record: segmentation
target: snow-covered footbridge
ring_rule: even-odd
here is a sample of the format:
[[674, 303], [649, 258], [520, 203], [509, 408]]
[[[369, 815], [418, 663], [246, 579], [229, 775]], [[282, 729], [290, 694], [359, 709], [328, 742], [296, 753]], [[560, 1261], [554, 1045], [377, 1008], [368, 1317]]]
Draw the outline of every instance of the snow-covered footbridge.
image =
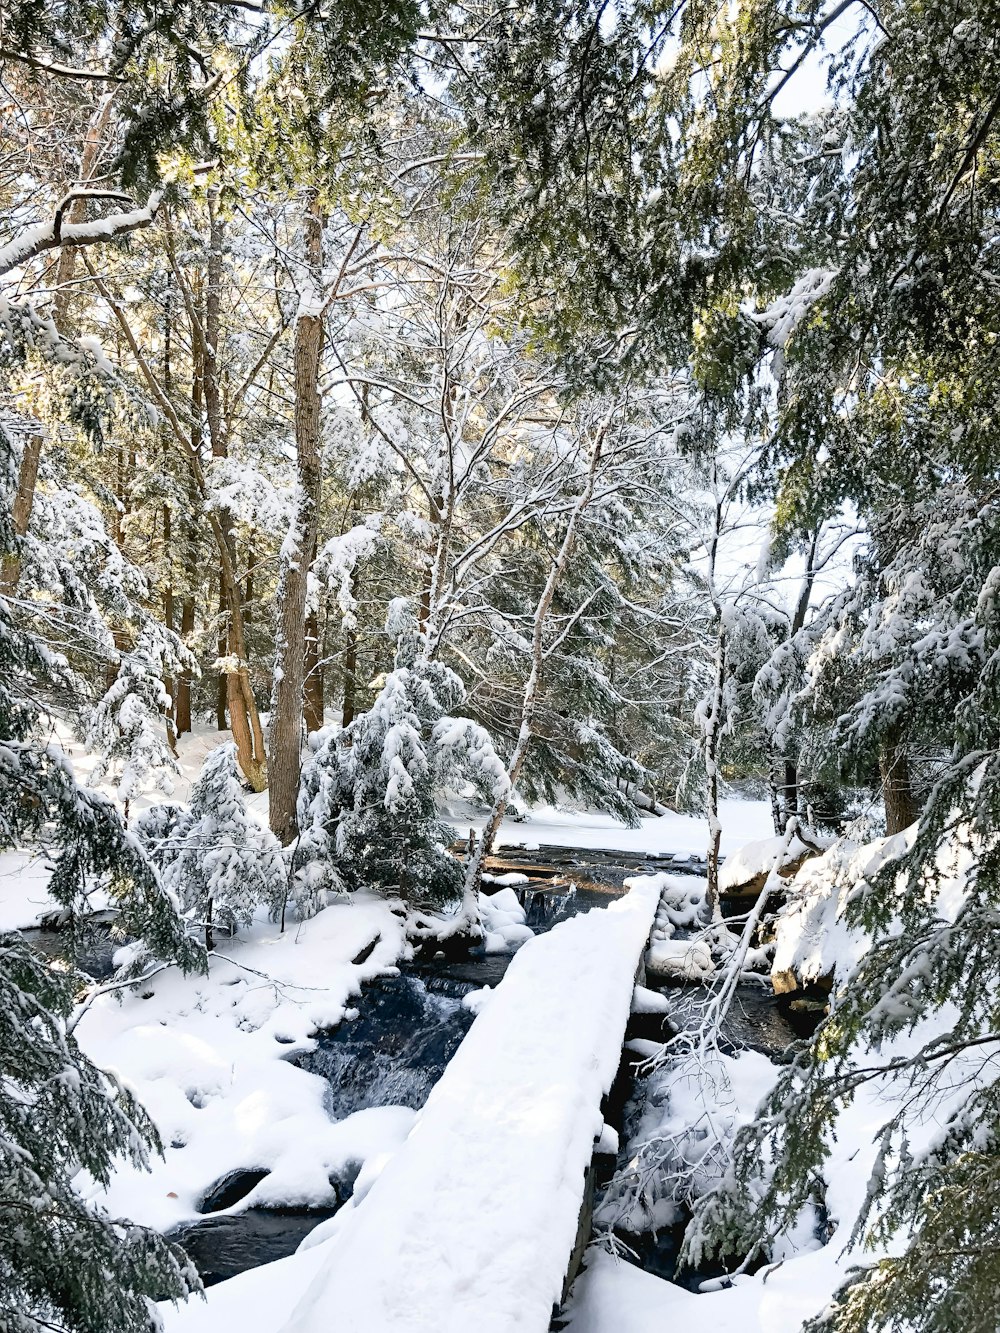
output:
[[601, 1105], [618, 1068], [637, 970], [659, 902], [657, 879], [637, 880], [627, 895], [609, 906], [573, 918], [524, 945], [491, 995], [430, 1097], [403, 1147], [393, 1156], [360, 1205], [347, 1216], [322, 1265], [284, 1328], [290, 1333], [545, 1333], [560, 1295], [577, 1236], [588, 1168], [603, 1127]]

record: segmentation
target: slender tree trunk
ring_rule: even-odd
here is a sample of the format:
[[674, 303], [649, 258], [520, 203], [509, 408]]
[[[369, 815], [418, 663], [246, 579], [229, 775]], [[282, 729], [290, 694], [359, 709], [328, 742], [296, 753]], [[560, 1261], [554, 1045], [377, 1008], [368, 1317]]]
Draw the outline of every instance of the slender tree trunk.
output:
[[320, 487], [320, 428], [321, 400], [319, 378], [323, 327], [321, 285], [323, 221], [316, 192], [310, 192], [303, 219], [306, 272], [296, 320], [294, 350], [295, 394], [295, 425], [299, 495], [298, 514], [284, 545], [278, 597], [278, 635], [269, 750], [270, 787], [269, 802], [269, 827], [285, 846], [297, 835], [296, 804], [300, 777], [305, 647], [306, 600], [309, 558], [316, 544]]
[[230, 619], [230, 649], [236, 663], [227, 680], [230, 723], [241, 771], [253, 790], [262, 792], [267, 784], [267, 768], [262, 729], [250, 680], [239, 583], [223, 521], [207, 504], [209, 489], [199, 449], [200, 437], [196, 427], [189, 436], [185, 431], [170, 400], [149, 365], [121, 307], [93, 267], [87, 263], [95, 286], [114, 314], [146, 383], [164, 414], [189, 467], [192, 484], [218, 550], [220, 561], [220, 580], [224, 600]]
[[[43, 436], [39, 433], [30, 436], [25, 440], [19, 468], [17, 488], [12, 508], [13, 529], [18, 538], [23, 538], [28, 530], [32, 509], [43, 440]], [[4, 553], [0, 574], [0, 594], [12, 596], [16, 591], [20, 576], [20, 559], [15, 551]]]
[[887, 833], [891, 835], [901, 832], [917, 820], [921, 812], [913, 791], [908, 755], [898, 728], [894, 728], [886, 737], [879, 754], [879, 768], [882, 781]]
[[[228, 623], [228, 609], [220, 571], [218, 591], [218, 608], [220, 623], [217, 641], [217, 653], [220, 660], [225, 659], [229, 656], [231, 647]], [[218, 675], [216, 690], [216, 729], [223, 732], [227, 727], [227, 705], [229, 690], [229, 673], [223, 670]]]
[[784, 765], [784, 783], [783, 787], [785, 822], [799, 811], [799, 790], [797, 766], [793, 761], [786, 759]]
[[[165, 579], [163, 593], [163, 619], [166, 629], [172, 633], [174, 627], [175, 613], [172, 577], [172, 516], [169, 504], [165, 503], [162, 507], [162, 526]], [[171, 700], [166, 719], [167, 740], [171, 750], [176, 756], [177, 744], [175, 683], [170, 676], [164, 676], [164, 687]]]
[[709, 839], [706, 858], [707, 870], [706, 904], [711, 918], [715, 916], [719, 903], [719, 865], [722, 828], [719, 813], [719, 742], [721, 737], [726, 646], [725, 630], [720, 622], [718, 633], [711, 708], [705, 721], [704, 744], [707, 781], [706, 813], [709, 831]]
[[353, 722], [356, 710], [357, 642], [356, 630], [352, 622], [346, 629], [346, 641], [343, 670], [343, 692], [342, 725], [345, 729]]
[[[13, 509], [14, 531], [20, 538], [26, 534], [30, 522], [43, 442], [42, 434], [35, 434], [26, 439], [19, 466], [18, 479]], [[76, 264], [76, 251], [71, 245], [60, 248], [56, 269], [53, 321], [60, 335], [68, 331], [73, 278]], [[101, 138], [109, 117], [114, 92], [102, 96], [88, 126], [81, 156], [78, 180], [84, 184], [91, 178], [100, 146]], [[0, 572], [0, 593], [11, 596], [16, 590], [20, 575], [20, 564], [16, 553], [10, 552], [4, 555]], [[71, 223], [83, 221], [86, 216], [86, 201], [80, 197], [70, 204], [65, 220]]]
[[779, 779], [776, 771], [772, 768], [769, 778], [768, 784], [773, 824], [776, 836], [781, 836], [785, 826], [785, 819], [781, 801]]
[[[191, 707], [192, 682], [190, 672], [185, 669], [179, 675], [177, 685], [177, 695], [175, 709], [175, 724], [177, 736], [189, 734], [192, 728]], [[187, 594], [182, 601], [180, 631], [182, 639], [188, 644], [195, 627], [195, 601], [193, 595]]]
[[304, 717], [306, 734], [320, 730], [324, 724], [325, 701], [324, 674], [321, 636], [318, 611], [312, 609], [306, 618], [305, 631], [305, 648]]

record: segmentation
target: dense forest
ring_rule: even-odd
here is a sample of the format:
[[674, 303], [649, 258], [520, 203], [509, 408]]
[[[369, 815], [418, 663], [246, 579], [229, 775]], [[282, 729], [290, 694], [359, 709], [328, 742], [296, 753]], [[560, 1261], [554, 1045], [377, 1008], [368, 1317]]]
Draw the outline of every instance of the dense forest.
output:
[[[695, 911], [665, 873], [646, 968], [705, 988], [698, 1023], [642, 1055], [674, 1118], [669, 1132], [634, 1091], [619, 1168], [596, 1212], [595, 1248], [617, 1253], [626, 1212], [678, 1227], [679, 1266], [708, 1277], [682, 1313], [653, 1292], [641, 1317], [598, 1315], [596, 1260], [586, 1298], [546, 1297], [579, 1332], [724, 1325], [715, 1310], [800, 1252], [843, 1250], [839, 1266], [738, 1325], [775, 1331], [996, 1329], [1000, 983], [1000, 463], [1000, 7], [987, 0], [748, 0], [742, 5], [526, 0], [524, 4], [284, 0], [0, 0], [0, 1331], [133, 1333], [198, 1305], [198, 1266], [126, 1182], [189, 1139], [107, 1033], [164, 984], [179, 1015], [216, 1002], [234, 967], [314, 1006], [334, 967], [356, 968], [343, 994], [286, 1039], [303, 1042], [366, 1009], [361, 985], [407, 961], [511, 951], [532, 935], [497, 856], [553, 810], [593, 832], [579, 847], [642, 848], [606, 830], [697, 827]], [[772, 980], [818, 1007], [816, 1033], [801, 1035], [727, 1119], [714, 1092], [680, 1129], [680, 1082], [742, 1084], [724, 1029], [738, 987]], [[859, 1206], [838, 1212], [833, 1161], [845, 1137], [865, 1163]], [[253, 941], [317, 940], [307, 969], [277, 979]], [[736, 804], [755, 811], [756, 854], [726, 828]], [[115, 950], [102, 975], [82, 963], [97, 930]], [[441, 1333], [511, 1326], [442, 1312]], [[368, 955], [341, 915], [376, 922]], [[345, 1319], [351, 1333], [430, 1326]], [[746, 912], [725, 926], [738, 887]], [[39, 922], [59, 944], [39, 951]]]

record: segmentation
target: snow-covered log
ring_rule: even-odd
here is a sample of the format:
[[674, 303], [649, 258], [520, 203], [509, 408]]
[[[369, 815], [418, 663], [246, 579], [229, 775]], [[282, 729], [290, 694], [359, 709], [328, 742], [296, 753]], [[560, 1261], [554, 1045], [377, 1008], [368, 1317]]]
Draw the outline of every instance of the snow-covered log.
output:
[[636, 965], [643, 952], [660, 897], [657, 878], [638, 879], [627, 896], [605, 909], [574, 917], [523, 946], [439, 1081], [404, 1146], [395, 1154], [358, 1207], [342, 1210], [323, 1265], [303, 1297], [283, 1333], [325, 1333], [333, 1327], [376, 1333], [510, 1333], [545, 1333], [561, 1292], [578, 1225], [586, 1173], [604, 1124], [600, 1105], [615, 1076], [632, 999]]

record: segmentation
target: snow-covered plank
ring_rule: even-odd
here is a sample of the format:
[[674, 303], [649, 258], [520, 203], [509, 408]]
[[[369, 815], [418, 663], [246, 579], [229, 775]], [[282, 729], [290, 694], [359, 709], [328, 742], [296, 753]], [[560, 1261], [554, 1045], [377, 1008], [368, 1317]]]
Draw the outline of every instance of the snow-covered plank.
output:
[[328, 1248], [327, 1258], [285, 1326], [285, 1333], [327, 1333], [334, 1328], [370, 1333], [544, 1333], [559, 1297], [577, 1230], [586, 1170], [602, 1128], [601, 1101], [614, 1079], [633, 995], [634, 973], [650, 932], [658, 900], [658, 879], [638, 878], [626, 896], [609, 906], [569, 920], [523, 946], [436, 1086], [411, 1133]]

